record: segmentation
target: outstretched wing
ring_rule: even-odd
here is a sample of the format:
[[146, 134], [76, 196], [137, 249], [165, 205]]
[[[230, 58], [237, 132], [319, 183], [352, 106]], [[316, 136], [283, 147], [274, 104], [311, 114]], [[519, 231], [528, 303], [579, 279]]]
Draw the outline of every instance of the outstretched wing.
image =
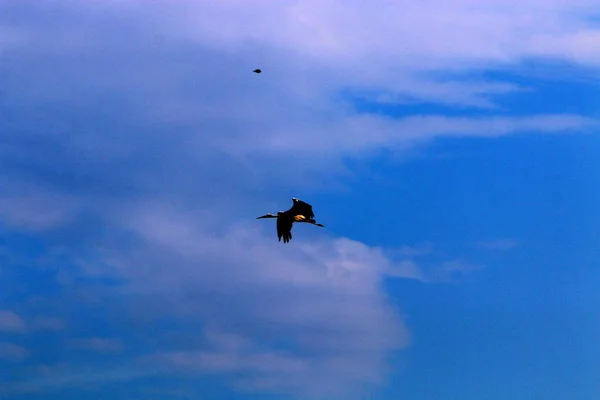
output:
[[315, 216], [311, 205], [298, 199], [294, 198], [293, 201], [294, 203], [292, 207], [288, 212], [294, 216], [301, 215], [308, 219], [314, 219]]
[[281, 216], [277, 220], [277, 235], [280, 242], [283, 236], [284, 243], [288, 243], [292, 237], [291, 231], [294, 219], [290, 218], [286, 218]]

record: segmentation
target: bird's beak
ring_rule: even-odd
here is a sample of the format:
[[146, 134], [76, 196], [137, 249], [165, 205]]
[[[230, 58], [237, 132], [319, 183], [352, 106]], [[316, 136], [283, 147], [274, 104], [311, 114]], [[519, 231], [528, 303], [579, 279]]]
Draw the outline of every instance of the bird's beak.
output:
[[267, 214], [266, 215], [260, 216], [255, 219], [261, 219], [273, 217], [271, 215]]

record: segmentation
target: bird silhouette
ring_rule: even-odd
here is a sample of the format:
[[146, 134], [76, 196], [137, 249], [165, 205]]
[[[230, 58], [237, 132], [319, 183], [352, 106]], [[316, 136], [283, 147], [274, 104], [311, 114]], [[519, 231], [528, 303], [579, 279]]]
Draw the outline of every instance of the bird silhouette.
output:
[[260, 74], [262, 72], [261, 69], [256, 69], [252, 71], [255, 73]]
[[296, 198], [292, 198], [293, 202], [293, 206], [287, 211], [280, 211], [275, 214], [270, 213], [256, 218], [258, 219], [271, 218], [277, 218], [277, 233], [279, 242], [283, 238], [283, 243], [288, 243], [292, 238], [291, 230], [294, 222], [314, 224], [315, 226], [324, 227], [324, 225], [316, 222], [314, 218], [314, 213], [311, 205]]

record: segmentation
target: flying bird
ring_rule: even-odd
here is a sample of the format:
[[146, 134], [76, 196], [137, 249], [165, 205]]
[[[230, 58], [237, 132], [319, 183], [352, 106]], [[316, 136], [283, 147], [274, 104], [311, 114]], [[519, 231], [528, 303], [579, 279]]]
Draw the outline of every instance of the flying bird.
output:
[[287, 211], [279, 211], [276, 215], [270, 213], [256, 218], [258, 219], [269, 218], [277, 218], [277, 233], [279, 241], [283, 238], [284, 243], [288, 243], [292, 238], [292, 226], [294, 222], [305, 223], [309, 223], [321, 227], [325, 226], [316, 222], [314, 218], [314, 213], [311, 205], [296, 198], [292, 198], [293, 202], [293, 206]]
[[255, 73], [260, 74], [262, 72], [261, 69], [256, 69], [252, 71]]

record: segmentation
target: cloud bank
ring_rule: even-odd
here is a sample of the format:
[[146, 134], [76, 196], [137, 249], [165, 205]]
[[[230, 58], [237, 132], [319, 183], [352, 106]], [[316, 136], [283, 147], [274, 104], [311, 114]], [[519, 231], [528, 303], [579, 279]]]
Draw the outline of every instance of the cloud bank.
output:
[[[281, 199], [333, 189], [340, 178], [352, 176], [344, 160], [374, 158], [383, 150], [399, 154], [442, 138], [493, 138], [507, 135], [588, 132], [599, 125], [594, 117], [572, 114], [515, 115], [501, 106], [501, 99], [535, 90], [510, 81], [490, 78], [489, 71], [515, 71], [530, 62], [566, 63], [582, 69], [597, 69], [600, 34], [592, 19], [596, 1], [447, 2], [434, 0], [423, 2], [307, 1], [299, 2], [183, 1], [144, 3], [135, 1], [65, 2], [4, 2], [0, 4], [0, 81], [1, 176], [0, 227], [5, 233], [21, 232], [45, 243], [48, 258], [31, 262], [31, 270], [51, 269], [60, 294], [46, 300], [67, 316], [76, 306], [89, 307], [103, 324], [137, 333], [135, 337], [109, 337], [53, 316], [30, 323], [41, 329], [64, 333], [70, 352], [90, 352], [121, 357], [132, 367], [109, 374], [101, 368], [83, 374], [75, 364], [53, 369], [52, 381], [66, 387], [99, 381], [109, 383], [158, 373], [170, 376], [217, 374], [238, 390], [265, 391], [303, 398], [344, 398], [384, 383], [393, 355], [410, 344], [411, 332], [381, 286], [387, 276], [430, 282], [450, 281], [455, 274], [476, 270], [480, 267], [452, 259], [430, 270], [414, 259], [432, 248], [413, 250], [399, 243], [396, 253], [305, 227], [295, 227], [304, 238], [288, 246], [276, 246], [272, 225], [243, 223], [262, 212], [281, 208]], [[12, 334], [27, 331], [26, 305], [21, 304], [0, 313], [0, 330]], [[39, 373], [22, 373], [27, 377], [5, 391], [45, 391], [50, 387]], [[408, 104], [436, 105], [437, 112], [401, 115], [369, 110]], [[31, 351], [8, 341], [0, 347], [3, 360], [24, 361]], [[258, 66], [265, 72], [257, 76], [250, 72]], [[172, 321], [172, 330], [160, 322]]]

